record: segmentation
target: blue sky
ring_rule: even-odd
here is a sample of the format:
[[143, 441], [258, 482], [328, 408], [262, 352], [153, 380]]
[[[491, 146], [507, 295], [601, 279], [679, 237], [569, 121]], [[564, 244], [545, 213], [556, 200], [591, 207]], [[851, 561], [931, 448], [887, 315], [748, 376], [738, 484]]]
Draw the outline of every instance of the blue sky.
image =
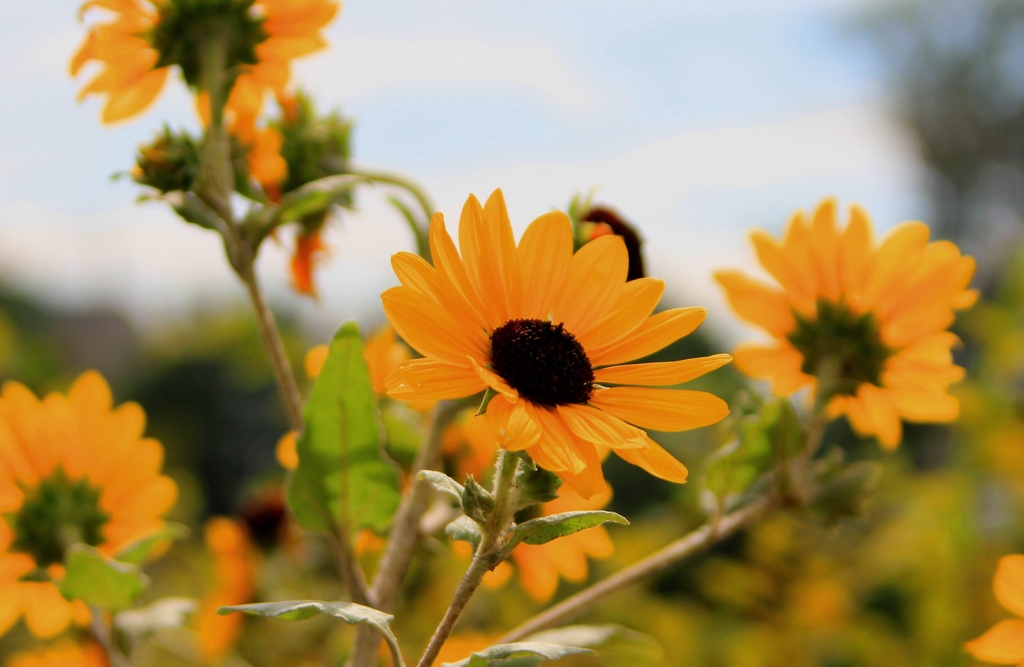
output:
[[[575, 192], [598, 187], [598, 197], [639, 223], [648, 242], [651, 270], [667, 279], [674, 302], [707, 305], [720, 327], [728, 327], [719, 295], [707, 275], [717, 266], [751, 266], [744, 232], [754, 224], [779, 230], [790, 211], [832, 195], [866, 204], [882, 228], [924, 212], [913, 145], [889, 117], [879, 69], [846, 26], [857, 4], [849, 0], [684, 0], [625, 3], [576, 0], [350, 0], [328, 33], [333, 48], [299, 63], [295, 78], [327, 107], [340, 107], [355, 118], [355, 157], [362, 165], [401, 170], [422, 182], [453, 225], [465, 196], [503, 187], [517, 229], [553, 206], [563, 206]], [[189, 100], [180, 84], [171, 85], [145, 117], [111, 128], [98, 124], [98, 100], [77, 105], [65, 65], [84, 33], [75, 16], [78, 2], [5, 0], [0, 25], [0, 82], [6, 94], [0, 109], [0, 280], [64, 306], [110, 305], [144, 326], [155, 326], [200, 307], [240, 301], [243, 295], [220, 259], [217, 238], [178, 222], [156, 205], [136, 206], [137, 188], [109, 176], [130, 166], [135, 146], [165, 122], [195, 126]], [[286, 247], [269, 247], [259, 266], [273, 300], [319, 330], [328, 331], [345, 317], [379, 320], [379, 291], [393, 283], [387, 257], [410, 243], [377, 192], [365, 192], [359, 213], [344, 218], [330, 233], [334, 254], [320, 276], [321, 301], [297, 302], [286, 288]]]

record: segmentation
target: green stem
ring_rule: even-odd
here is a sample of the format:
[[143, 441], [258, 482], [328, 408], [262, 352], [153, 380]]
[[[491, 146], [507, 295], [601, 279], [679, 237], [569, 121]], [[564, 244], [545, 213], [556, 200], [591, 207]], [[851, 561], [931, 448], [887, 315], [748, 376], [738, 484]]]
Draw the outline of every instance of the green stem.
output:
[[499, 565], [503, 558], [502, 554], [508, 532], [512, 526], [519, 490], [515, 480], [520, 460], [516, 454], [502, 449], [496, 467], [493, 488], [495, 507], [487, 526], [483, 530], [483, 539], [476, 550], [471, 564], [457, 590], [443, 618], [437, 627], [417, 666], [422, 667], [431, 667], [454, 628], [462, 612], [481, 583], [485, 574]]
[[111, 667], [130, 667], [131, 663], [128, 658], [114, 643], [111, 629], [105, 619], [103, 610], [94, 605], [90, 605], [91, 620], [90, 625], [90, 633], [106, 654]]
[[347, 173], [363, 177], [372, 182], [396, 186], [406, 191], [416, 200], [423, 212], [425, 221], [425, 225], [415, 225], [410, 217], [404, 216], [408, 221], [416, 239], [419, 254], [429, 261], [430, 257], [428, 229], [429, 223], [436, 210], [425, 191], [412, 180], [397, 174], [369, 169], [362, 169], [348, 165]]

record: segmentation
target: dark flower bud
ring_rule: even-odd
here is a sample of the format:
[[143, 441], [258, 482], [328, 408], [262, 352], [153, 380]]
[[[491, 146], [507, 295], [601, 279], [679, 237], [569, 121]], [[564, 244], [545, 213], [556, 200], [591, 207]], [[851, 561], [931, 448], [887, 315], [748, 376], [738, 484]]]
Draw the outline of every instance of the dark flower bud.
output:
[[633, 225], [623, 220], [619, 214], [610, 208], [599, 206], [589, 207], [581, 218], [581, 222], [594, 224], [585, 227], [585, 241], [590, 241], [603, 235], [614, 234], [623, 239], [628, 253], [629, 265], [627, 280], [634, 280], [645, 276], [645, 272], [641, 250], [642, 240], [636, 231]]

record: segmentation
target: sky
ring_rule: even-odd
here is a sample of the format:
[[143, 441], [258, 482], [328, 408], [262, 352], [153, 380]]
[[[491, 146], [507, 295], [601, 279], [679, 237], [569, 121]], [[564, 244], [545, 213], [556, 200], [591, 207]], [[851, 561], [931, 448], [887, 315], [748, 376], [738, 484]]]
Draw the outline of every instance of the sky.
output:
[[[361, 166], [402, 172], [422, 184], [453, 228], [468, 193], [482, 198], [502, 187], [518, 234], [536, 215], [565, 206], [574, 194], [595, 189], [595, 201], [613, 206], [638, 225], [646, 242], [649, 274], [666, 278], [671, 305], [705, 305], [710, 326], [733, 338], [741, 336], [709, 275], [721, 267], [755, 268], [745, 233], [756, 225], [778, 233], [793, 210], [812, 208], [825, 195], [866, 205], [880, 230], [926, 211], [913, 142], [891, 117], [881, 69], [849, 24], [865, 4], [847, 0], [646, 0], [630, 3], [588, 0], [349, 0], [327, 33], [331, 48], [297, 62], [293, 78], [326, 108], [339, 108], [354, 119], [354, 161]], [[84, 35], [74, 0], [4, 0], [0, 5], [0, 187], [0, 282], [61, 308], [111, 307], [144, 329], [155, 329], [197, 310], [243, 303], [244, 293], [224, 262], [220, 240], [210, 232], [184, 224], [157, 203], [136, 204], [139, 187], [111, 175], [130, 169], [136, 145], [152, 136], [162, 125], [197, 126], [188, 95], [177, 80], [145, 115], [114, 127], [99, 124], [99, 99], [75, 102], [80, 82], [69, 79], [66, 64]], [[264, 247], [258, 269], [273, 303], [324, 337], [348, 317], [371, 325], [381, 320], [379, 292], [396, 282], [387, 258], [413, 245], [402, 223], [384, 202], [383, 188], [361, 191], [358, 212], [341, 216], [327, 235], [333, 254], [318, 275], [320, 300], [298, 298], [287, 286], [288, 234]]]

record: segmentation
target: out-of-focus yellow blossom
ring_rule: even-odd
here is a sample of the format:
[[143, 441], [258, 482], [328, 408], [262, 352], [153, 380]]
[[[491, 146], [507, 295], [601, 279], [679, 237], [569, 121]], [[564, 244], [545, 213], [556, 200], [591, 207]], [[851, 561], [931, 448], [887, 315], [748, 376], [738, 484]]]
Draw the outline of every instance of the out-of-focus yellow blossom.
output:
[[49, 647], [15, 653], [8, 658], [5, 663], [5, 667], [107, 667], [108, 663], [103, 651], [98, 645], [91, 643], [80, 645], [70, 640], [65, 639]]
[[[226, 34], [228, 67], [234, 78], [225, 110], [238, 125], [254, 125], [268, 92], [283, 92], [290, 77], [291, 61], [325, 47], [326, 43], [320, 31], [333, 19], [340, 5], [332, 0], [241, 0], [213, 3], [197, 3], [180, 0], [90, 0], [81, 7], [81, 16], [96, 8], [109, 12], [107, 20], [92, 25], [70, 64], [71, 75], [77, 76], [85, 64], [95, 60], [102, 70], [81, 89], [79, 98], [97, 94], [106, 97], [101, 119], [108, 123], [128, 119], [146, 110], [161, 92], [171, 66], [179, 65], [187, 83], [198, 88], [200, 50], [210, 25], [218, 25]], [[205, 93], [199, 104], [201, 116], [209, 111]]]
[[876, 246], [869, 217], [863, 209], [853, 205], [845, 230], [838, 227], [836, 202], [830, 198], [818, 206], [809, 222], [801, 210], [793, 216], [781, 243], [760, 229], [750, 234], [761, 264], [778, 283], [778, 287], [749, 278], [738, 271], [720, 271], [715, 274], [736, 314], [777, 339], [770, 345], [743, 344], [734, 352], [738, 368], [752, 377], [771, 379], [774, 392], [785, 396], [805, 387], [828, 391], [827, 413], [831, 418], [846, 415], [855, 431], [862, 436], [876, 436], [884, 448], [895, 448], [902, 439], [901, 420], [945, 423], [955, 420], [960, 410], [957, 400], [946, 392], [948, 385], [963, 378], [964, 370], [953, 364], [950, 350], [959, 340], [948, 330], [958, 310], [972, 306], [978, 293], [968, 288], [976, 268], [973, 258], [962, 256], [956, 245], [947, 241], [928, 242], [929, 228], [918, 221], [899, 224]]
[[[976, 659], [985, 662], [1007, 665], [1024, 664], [1024, 618], [1002, 620], [981, 636], [965, 644], [965, 649]], [[993, 581], [993, 591], [997, 599], [1003, 607], [1020, 617], [1024, 617], [1024, 555], [1014, 554], [1003, 557], [999, 562]]]
[[79, 376], [66, 396], [55, 392], [40, 400], [22, 384], [7, 381], [0, 392], [0, 635], [22, 615], [30, 631], [38, 637], [53, 637], [73, 622], [87, 623], [91, 615], [82, 601], [68, 602], [51, 580], [63, 576], [63, 559], [68, 540], [86, 543], [113, 557], [125, 546], [164, 527], [164, 517], [178, 496], [175, 482], [160, 473], [164, 452], [159, 441], [143, 437], [145, 414], [135, 402], [114, 408], [110, 388], [98, 373], [90, 371]]
[[452, 635], [444, 644], [433, 664], [437, 666], [451, 662], [457, 662], [468, 657], [474, 652], [482, 650], [497, 643], [498, 635], [490, 635], [482, 633], [475, 633], [467, 632]]
[[200, 652], [207, 662], [218, 662], [234, 644], [241, 630], [245, 618], [244, 614], [217, 615], [217, 609], [223, 606], [244, 604], [252, 601], [255, 590], [255, 580], [258, 562], [258, 554], [245, 526], [228, 517], [214, 517], [207, 522], [205, 528], [205, 544], [213, 559], [214, 588], [203, 599], [197, 614], [197, 629], [200, 639]]
[[652, 315], [665, 289], [662, 280], [643, 278], [627, 282], [628, 254], [621, 238], [611, 234], [591, 241], [574, 254], [571, 222], [558, 210], [536, 218], [516, 245], [503, 195], [496, 189], [483, 206], [471, 195], [462, 210], [459, 227], [460, 254], [445, 227], [443, 216], [435, 213], [429, 230], [433, 266], [417, 255], [405, 252], [394, 255], [391, 262], [402, 285], [383, 292], [384, 312], [400, 336], [426, 358], [406, 361], [388, 379], [388, 395], [402, 400], [463, 398], [489, 388], [498, 394], [488, 403], [487, 417], [505, 449], [526, 451], [542, 467], [555, 473], [587, 498], [605, 489], [599, 451], [607, 449], [656, 476], [678, 483], [685, 482], [688, 470], [641, 429], [680, 431], [718, 423], [729, 411], [724, 401], [710, 393], [657, 388], [687, 382], [729, 362], [728, 354], [656, 364], [625, 364], [653, 353], [692, 332], [704, 320], [704, 308], [679, 308]]

